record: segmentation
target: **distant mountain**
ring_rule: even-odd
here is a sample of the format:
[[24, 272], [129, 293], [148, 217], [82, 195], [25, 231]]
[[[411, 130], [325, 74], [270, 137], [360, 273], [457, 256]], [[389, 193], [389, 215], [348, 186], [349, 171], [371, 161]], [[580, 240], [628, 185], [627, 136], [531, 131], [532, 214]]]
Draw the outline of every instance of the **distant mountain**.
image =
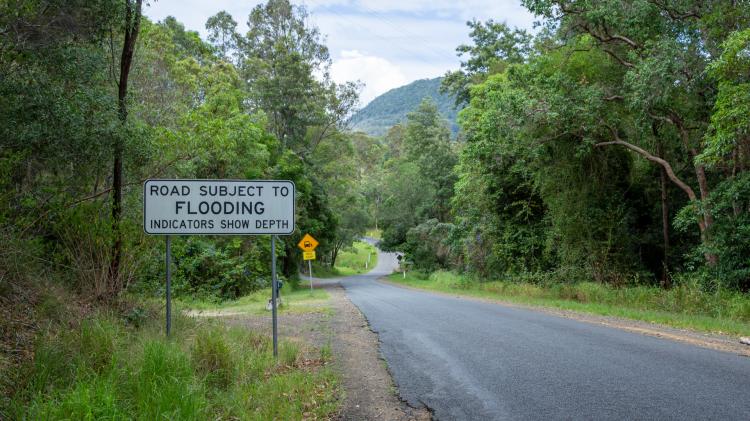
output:
[[352, 116], [350, 123], [352, 130], [364, 132], [372, 136], [383, 136], [389, 128], [404, 121], [408, 113], [415, 110], [425, 97], [431, 97], [437, 105], [440, 112], [448, 122], [454, 135], [458, 132], [457, 117], [458, 110], [454, 108], [454, 99], [448, 95], [439, 93], [439, 89], [442, 78], [418, 80], [401, 87], [393, 89], [379, 96]]

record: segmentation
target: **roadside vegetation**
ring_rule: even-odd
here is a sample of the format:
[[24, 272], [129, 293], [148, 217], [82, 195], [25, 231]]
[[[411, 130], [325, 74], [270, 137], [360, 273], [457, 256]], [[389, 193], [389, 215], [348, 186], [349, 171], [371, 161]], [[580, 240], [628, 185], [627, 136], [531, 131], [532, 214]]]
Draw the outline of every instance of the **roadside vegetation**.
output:
[[478, 281], [467, 276], [444, 271], [430, 273], [408, 272], [405, 279], [400, 272], [389, 276], [389, 280], [406, 286], [440, 292], [529, 305], [563, 309], [608, 316], [620, 317], [703, 331], [746, 336], [750, 334], [750, 297], [742, 293], [726, 291], [711, 293], [704, 292], [698, 286], [680, 285], [667, 290], [654, 286], [643, 286], [615, 287], [605, 284], [589, 282], [573, 283], [552, 282], [539, 284], [521, 280], [511, 281]]
[[382, 238], [382, 230], [380, 229], [371, 228], [366, 231], [365, 236], [368, 237], [372, 238], [376, 240], [381, 240]]
[[[348, 276], [366, 273], [377, 265], [377, 248], [369, 243], [359, 241], [354, 243], [351, 247], [341, 251], [336, 261], [336, 265], [332, 268], [329, 266], [316, 263], [313, 264], [313, 277], [328, 278], [343, 276]], [[306, 274], [306, 271], [301, 272]]]
[[303, 361], [296, 343], [281, 341], [278, 364], [273, 356], [270, 339], [243, 328], [230, 328], [210, 319], [186, 317], [177, 313], [173, 320], [172, 336], [168, 339], [164, 335], [163, 310], [152, 302], [135, 306], [123, 313], [95, 311], [72, 328], [67, 325], [72, 316], [60, 315], [61, 323], [47, 326], [40, 334], [34, 355], [13, 378], [16, 388], [3, 413], [6, 419], [52, 420], [75, 419], [169, 419], [192, 420], [215, 419], [277, 419], [328, 418], [337, 411], [337, 379], [325, 360]]

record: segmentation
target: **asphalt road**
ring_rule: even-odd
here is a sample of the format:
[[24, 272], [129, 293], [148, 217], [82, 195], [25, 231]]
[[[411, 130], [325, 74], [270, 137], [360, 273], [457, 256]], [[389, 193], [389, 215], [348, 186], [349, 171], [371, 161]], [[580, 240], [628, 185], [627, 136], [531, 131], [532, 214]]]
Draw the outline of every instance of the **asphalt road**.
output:
[[396, 263], [393, 255], [381, 254], [376, 268], [370, 274], [346, 278], [340, 281], [353, 303], [360, 309], [380, 338], [381, 350], [403, 398], [413, 406], [426, 405], [438, 420], [568, 419], [743, 420], [750, 420], [750, 358], [701, 348], [532, 311], [400, 288], [377, 281], [378, 277], [391, 272]]

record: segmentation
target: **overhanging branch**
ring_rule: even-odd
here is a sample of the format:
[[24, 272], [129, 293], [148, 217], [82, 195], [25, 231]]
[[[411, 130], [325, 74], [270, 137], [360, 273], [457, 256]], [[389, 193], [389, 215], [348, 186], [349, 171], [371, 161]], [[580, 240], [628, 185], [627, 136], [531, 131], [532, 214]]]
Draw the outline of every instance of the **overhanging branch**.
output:
[[623, 140], [616, 136], [616, 140], [612, 141], [598, 143], [594, 146], [601, 147], [611, 145], [618, 145], [623, 146], [637, 153], [646, 159], [662, 166], [670, 179], [674, 183], [679, 187], [687, 194], [691, 201], [697, 201], [697, 196], [691, 187], [676, 175], [671, 165], [667, 161], [662, 158], [652, 154], [645, 150], [637, 146]]

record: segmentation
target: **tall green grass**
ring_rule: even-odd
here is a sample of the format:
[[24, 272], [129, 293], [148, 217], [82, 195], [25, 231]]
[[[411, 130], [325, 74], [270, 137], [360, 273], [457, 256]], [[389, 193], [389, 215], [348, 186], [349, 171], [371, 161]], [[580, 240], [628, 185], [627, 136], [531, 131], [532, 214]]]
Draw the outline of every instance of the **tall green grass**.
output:
[[[242, 297], [235, 300], [220, 302], [210, 302], [198, 300], [190, 300], [183, 298], [177, 301], [180, 306], [194, 310], [220, 310], [226, 312], [236, 312], [252, 314], [267, 314], [266, 307], [271, 294], [271, 289], [267, 288]], [[318, 289], [310, 290], [308, 286], [303, 283], [295, 289], [285, 286], [280, 293], [283, 305], [278, 308], [280, 312], [302, 313], [307, 312], [328, 312], [329, 306], [324, 305], [330, 297], [326, 290]]]
[[144, 420], [171, 419], [177, 420], [242, 419], [258, 420], [277, 419], [328, 418], [337, 410], [337, 378], [330, 369], [322, 365], [300, 364], [301, 359], [298, 344], [282, 342], [280, 363], [273, 358], [269, 339], [242, 328], [229, 328], [216, 321], [200, 321], [180, 316], [175, 318], [173, 335], [169, 340], [164, 337], [160, 319], [149, 319], [141, 328], [135, 328], [112, 314], [99, 314], [85, 321], [76, 329], [51, 329], [40, 336], [33, 361], [19, 369], [27, 374], [6, 408], [0, 408], [0, 418], [28, 420]]
[[586, 282], [573, 283], [551, 282], [541, 285], [527, 282], [495, 281], [483, 282], [450, 272], [439, 271], [428, 275], [412, 271], [404, 280], [401, 274], [390, 275], [392, 281], [419, 288], [485, 298], [504, 300], [525, 304], [552, 307], [661, 323], [682, 328], [745, 335], [750, 334], [750, 295], [724, 290], [705, 292], [698, 285], [686, 280], [667, 290], [658, 287], [642, 286], [613, 287], [605, 284]]

